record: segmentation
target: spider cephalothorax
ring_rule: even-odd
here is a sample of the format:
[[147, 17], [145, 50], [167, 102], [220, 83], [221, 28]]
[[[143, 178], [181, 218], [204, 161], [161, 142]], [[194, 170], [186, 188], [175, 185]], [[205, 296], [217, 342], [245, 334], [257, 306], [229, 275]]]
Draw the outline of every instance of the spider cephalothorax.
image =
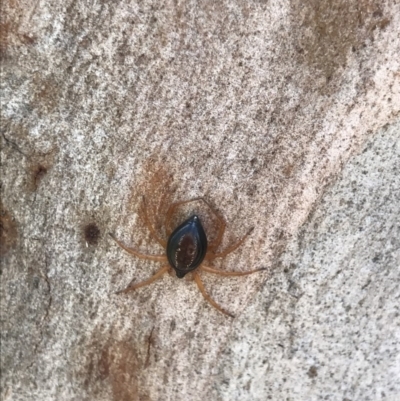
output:
[[[178, 278], [182, 278], [187, 274], [191, 272], [196, 283], [203, 296], [210, 304], [223, 313], [229, 316], [233, 317], [233, 315], [226, 311], [215, 302], [205, 290], [203, 283], [198, 272], [202, 270], [208, 272], [224, 276], [242, 276], [265, 270], [264, 268], [242, 272], [229, 272], [213, 268], [203, 263], [205, 261], [211, 261], [217, 258], [225, 256], [232, 252], [240, 246], [253, 229], [249, 230], [243, 238], [223, 251], [217, 252], [225, 230], [225, 222], [203, 198], [198, 198], [187, 201], [178, 202], [171, 205], [168, 210], [165, 221], [165, 227], [168, 237], [167, 241], [159, 237], [149, 220], [145, 201], [143, 197], [143, 209], [145, 222], [154, 238], [163, 246], [166, 251], [166, 255], [149, 255], [143, 254], [134, 249], [126, 247], [111, 234], [110, 235], [116, 242], [121, 247], [129, 253], [142, 259], [164, 262], [169, 262], [164, 266], [149, 279], [136, 284], [130, 285], [125, 289], [117, 293], [125, 293], [147, 285], [153, 282], [169, 270], [174, 269]], [[182, 223], [172, 231], [170, 227], [171, 218], [175, 209], [179, 206], [193, 201], [202, 201], [207, 205], [218, 220], [220, 224], [216, 238], [210, 243], [208, 243], [206, 234], [198, 216], [194, 215]]]

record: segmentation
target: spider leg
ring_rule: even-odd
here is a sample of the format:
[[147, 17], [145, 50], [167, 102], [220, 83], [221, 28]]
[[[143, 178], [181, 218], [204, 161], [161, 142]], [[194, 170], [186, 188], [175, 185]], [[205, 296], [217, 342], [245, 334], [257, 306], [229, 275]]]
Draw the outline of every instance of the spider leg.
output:
[[127, 247], [115, 238], [113, 234], [109, 233], [109, 234], [114, 240], [117, 244], [127, 252], [132, 255], [142, 259], [157, 261], [167, 261], [167, 256], [165, 255], [149, 255], [141, 253], [138, 251], [134, 249], [130, 248]]
[[208, 244], [208, 248], [213, 251], [217, 249], [220, 244], [222, 240], [223, 235], [225, 231], [226, 224], [224, 220], [215, 210], [204, 198], [200, 198], [209, 208], [219, 222], [219, 225], [217, 237], [211, 242]]
[[211, 297], [206, 291], [204, 287], [203, 283], [200, 277], [197, 272], [193, 271], [193, 276], [200, 291], [205, 299], [215, 308], [224, 314], [230, 317], [234, 318], [234, 315], [226, 311], [214, 301]]
[[196, 198], [188, 200], [173, 203], [169, 206], [165, 219], [165, 227], [167, 236], [171, 236], [170, 235], [172, 232], [172, 228], [170, 227], [169, 226], [172, 215], [176, 208], [181, 205], [199, 200], [203, 199], [201, 198]]
[[153, 276], [146, 280], [133, 285], [129, 285], [128, 287], [123, 290], [116, 292], [116, 294], [126, 293], [130, 291], [132, 291], [136, 289], [150, 284], [155, 281], [168, 271], [170, 267], [168, 265], [163, 267], [154, 274]]
[[261, 268], [253, 270], [247, 271], [238, 272], [228, 271], [219, 270], [209, 266], [203, 265], [202, 264], [199, 268], [207, 272], [217, 274], [223, 276], [242, 276], [252, 274], [261, 271], [268, 270], [265, 268]]
[[253, 228], [251, 228], [246, 234], [243, 238], [223, 251], [219, 253], [215, 253], [211, 252], [207, 253], [205, 257], [205, 260], [212, 260], [216, 258], [223, 257], [227, 255], [235, 250], [245, 241], [248, 236], [253, 230]]
[[147, 206], [146, 201], [144, 195], [142, 198], [143, 200], [142, 207], [144, 218], [145, 223], [153, 237], [162, 247], [166, 248], [167, 244], [167, 242], [159, 237], [151, 223], [148, 217], [147, 210]]
[[223, 235], [225, 231], [226, 224], [223, 220], [220, 226], [218, 234], [216, 238], [208, 244], [208, 248], [212, 251], [216, 251], [219, 246], [221, 243]]

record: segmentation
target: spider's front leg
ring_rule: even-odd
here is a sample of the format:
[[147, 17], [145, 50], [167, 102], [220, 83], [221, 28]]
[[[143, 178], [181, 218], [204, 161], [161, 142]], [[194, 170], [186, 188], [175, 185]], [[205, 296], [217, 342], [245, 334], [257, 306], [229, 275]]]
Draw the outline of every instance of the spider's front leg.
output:
[[195, 281], [200, 291], [205, 299], [215, 308], [224, 314], [232, 318], [236, 317], [230, 313], [222, 308], [222, 307], [218, 305], [206, 291], [202, 281], [199, 275], [196, 271], [193, 271], [192, 273]]
[[213, 260], [217, 258], [223, 257], [234, 251], [243, 243], [253, 230], [253, 228], [251, 228], [241, 239], [223, 251], [218, 253], [210, 252], [209, 251], [205, 257], [205, 260]]
[[117, 240], [113, 234], [109, 233], [110, 237], [123, 249], [130, 254], [137, 257], [141, 259], [149, 260], [158, 261], [164, 262], [168, 260], [166, 255], [150, 255], [144, 254], [132, 248], [127, 247], [118, 240]]
[[160, 238], [150, 221], [147, 211], [147, 205], [145, 197], [143, 195], [142, 200], [142, 209], [145, 223], [154, 239], [164, 248], [166, 248], [167, 244], [167, 243], [164, 239]]

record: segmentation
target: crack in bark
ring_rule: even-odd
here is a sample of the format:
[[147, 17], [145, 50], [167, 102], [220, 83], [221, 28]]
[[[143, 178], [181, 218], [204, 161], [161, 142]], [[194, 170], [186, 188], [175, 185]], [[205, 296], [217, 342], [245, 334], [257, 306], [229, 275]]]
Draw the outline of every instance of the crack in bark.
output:
[[38, 351], [39, 348], [43, 341], [43, 330], [45, 322], [48, 320], [52, 303], [52, 294], [50, 281], [47, 274], [48, 266], [47, 259], [45, 263], [46, 267], [46, 272], [43, 272], [43, 271], [39, 269], [39, 273], [41, 277], [46, 283], [49, 297], [45, 312], [41, 320], [39, 327], [39, 339], [36, 343], [33, 349], [33, 359], [29, 365], [28, 364], [27, 369], [30, 369], [33, 365], [35, 361], [35, 356], [37, 355]]
[[153, 326], [149, 335], [147, 339], [147, 348], [146, 359], [144, 367], [146, 368], [149, 366], [150, 362], [150, 356], [151, 346], [152, 346], [154, 341], [153, 336], [153, 334], [155, 326]]
[[28, 157], [19, 147], [16, 143], [12, 141], [5, 136], [4, 132], [1, 133], [3, 137], [7, 144], [13, 148], [16, 151], [25, 157], [29, 158]]

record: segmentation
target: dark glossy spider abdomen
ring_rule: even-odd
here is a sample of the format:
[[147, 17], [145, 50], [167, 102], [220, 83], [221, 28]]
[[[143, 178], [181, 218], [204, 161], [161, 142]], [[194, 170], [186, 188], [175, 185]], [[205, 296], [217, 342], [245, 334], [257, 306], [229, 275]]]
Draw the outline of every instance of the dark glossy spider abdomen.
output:
[[167, 257], [170, 264], [175, 270], [178, 278], [182, 278], [189, 272], [197, 268], [203, 260], [207, 251], [207, 240], [205, 232], [198, 216], [194, 215], [188, 219], [175, 229], [168, 239], [167, 248]]

